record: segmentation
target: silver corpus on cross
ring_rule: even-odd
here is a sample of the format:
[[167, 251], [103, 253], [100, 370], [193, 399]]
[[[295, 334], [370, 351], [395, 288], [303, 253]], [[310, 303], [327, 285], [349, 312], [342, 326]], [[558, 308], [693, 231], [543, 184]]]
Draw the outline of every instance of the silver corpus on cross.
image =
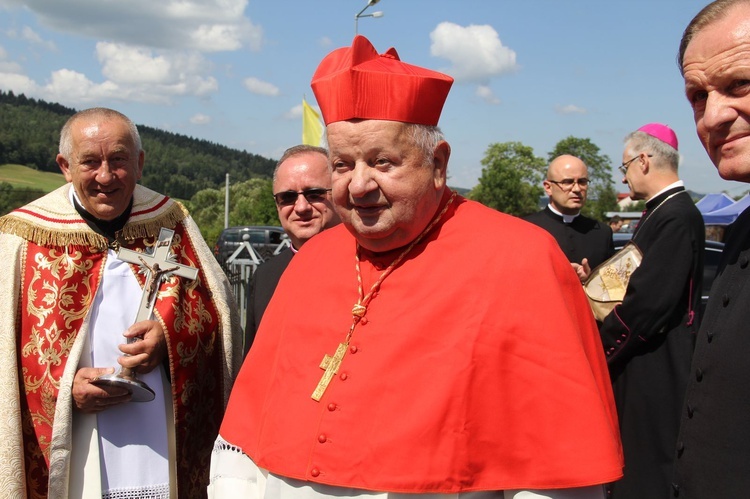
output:
[[[173, 274], [186, 279], [193, 280], [198, 277], [198, 269], [193, 267], [179, 264], [171, 260], [170, 250], [174, 233], [171, 229], [161, 228], [154, 250], [149, 254], [121, 248], [117, 252], [118, 259], [130, 263], [139, 265], [146, 274], [146, 281], [143, 291], [135, 322], [151, 319], [158, 292], [162, 282]], [[122, 367], [118, 373], [103, 375], [92, 380], [92, 384], [99, 386], [113, 386], [125, 389], [132, 395], [131, 400], [135, 402], [147, 402], [155, 399], [155, 393], [147, 384], [137, 378], [135, 372], [129, 368]], [[140, 338], [129, 338], [128, 343], [138, 342]]]

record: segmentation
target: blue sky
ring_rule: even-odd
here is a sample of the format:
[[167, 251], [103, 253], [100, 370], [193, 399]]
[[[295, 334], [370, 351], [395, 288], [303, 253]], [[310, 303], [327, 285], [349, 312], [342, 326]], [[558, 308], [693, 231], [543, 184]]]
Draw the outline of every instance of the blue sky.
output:
[[[439, 122], [453, 150], [449, 166], [450, 186], [473, 188], [481, 174], [481, 159], [491, 142], [519, 141], [534, 148], [536, 155], [545, 157], [558, 141], [570, 135], [590, 138], [617, 166], [621, 161], [623, 136], [647, 122], [666, 122], [677, 131], [682, 159], [679, 172], [689, 188], [701, 193], [726, 191], [734, 197], [745, 192], [747, 185], [720, 180], [698, 141], [674, 57], [683, 28], [708, 0], [382, 0], [364, 13], [383, 11], [383, 18], [360, 18], [357, 28], [382, 52], [393, 45], [404, 61], [449, 73], [456, 79]], [[316, 105], [309, 83], [317, 64], [332, 49], [350, 44], [355, 30], [354, 15], [368, 3], [363, 0], [0, 0], [0, 88], [80, 109], [93, 106], [113, 107], [137, 122], [278, 159], [285, 148], [301, 142], [301, 99]], [[625, 189], [612, 170], [619, 192]]]

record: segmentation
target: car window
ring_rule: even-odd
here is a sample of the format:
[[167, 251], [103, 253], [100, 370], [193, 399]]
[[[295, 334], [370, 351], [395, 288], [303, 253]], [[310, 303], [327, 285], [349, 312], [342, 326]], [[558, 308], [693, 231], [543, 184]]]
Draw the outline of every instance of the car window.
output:
[[250, 238], [250, 243], [255, 244], [260, 244], [265, 243], [265, 231], [261, 230], [259, 231], [255, 230], [257, 231], [251, 231], [249, 232]]
[[277, 244], [281, 243], [283, 233], [282, 232], [270, 231], [269, 237], [271, 245], [272, 244]]

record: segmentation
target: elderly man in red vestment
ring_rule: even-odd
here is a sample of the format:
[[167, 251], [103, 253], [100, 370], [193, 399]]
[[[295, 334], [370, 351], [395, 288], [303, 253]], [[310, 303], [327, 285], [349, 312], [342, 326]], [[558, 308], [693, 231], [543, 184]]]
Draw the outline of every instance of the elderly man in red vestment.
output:
[[540, 228], [459, 197], [445, 186], [450, 149], [436, 125], [453, 80], [446, 75], [401, 62], [394, 48], [379, 56], [367, 39], [358, 35], [351, 46], [331, 52], [319, 66], [311, 83], [326, 122], [333, 177], [333, 200], [343, 224], [317, 235], [302, 248], [282, 277], [233, 390], [212, 458], [210, 496], [271, 498], [435, 494], [500, 497], [602, 498], [604, 484], [622, 476], [622, 456], [608, 374], [596, 326], [576, 275], [552, 237]]
[[[180, 203], [138, 184], [146, 160], [137, 128], [128, 117], [108, 108], [92, 108], [75, 113], [62, 128], [58, 163], [68, 184], [0, 218], [0, 259], [5, 265], [0, 277], [0, 403], [4, 417], [0, 421], [0, 497], [59, 498], [205, 498], [211, 452], [241, 355], [241, 333], [228, 282], [191, 217]], [[98, 384], [98, 378], [122, 366], [134, 370], [151, 389], [151, 400], [140, 399], [131, 388]], [[180, 267], [193, 269], [190, 279], [169, 273]], [[166, 256], [167, 266], [146, 262], [156, 255]], [[148, 278], [142, 266], [147, 266], [162, 280]], [[145, 289], [152, 306], [140, 308]], [[172, 232], [168, 240], [159, 234]]]

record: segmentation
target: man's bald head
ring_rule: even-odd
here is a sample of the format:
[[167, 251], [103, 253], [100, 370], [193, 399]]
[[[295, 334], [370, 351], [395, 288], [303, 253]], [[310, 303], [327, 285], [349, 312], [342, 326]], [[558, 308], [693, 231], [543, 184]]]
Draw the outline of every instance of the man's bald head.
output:
[[588, 187], [588, 170], [583, 161], [573, 155], [561, 155], [554, 159], [549, 165], [547, 173], [547, 178], [544, 182], [544, 188], [550, 200], [550, 204], [562, 214], [571, 215], [578, 214], [586, 202]]

